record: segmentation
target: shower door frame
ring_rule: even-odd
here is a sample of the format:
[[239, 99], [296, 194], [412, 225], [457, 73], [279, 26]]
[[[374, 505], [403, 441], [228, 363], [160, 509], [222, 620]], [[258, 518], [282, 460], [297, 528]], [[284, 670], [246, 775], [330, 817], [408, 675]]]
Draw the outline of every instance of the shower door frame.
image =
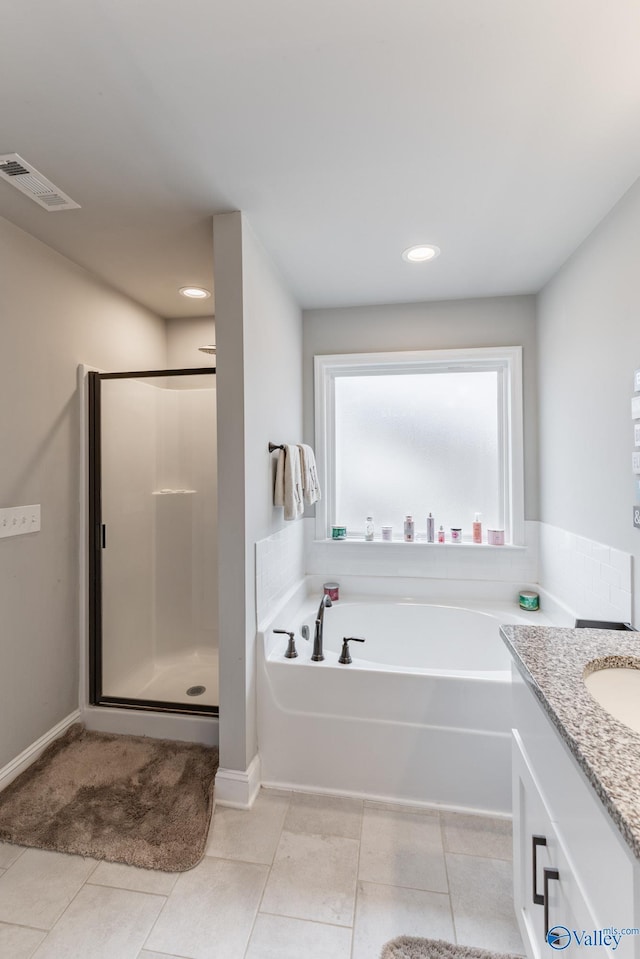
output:
[[102, 646], [103, 642], [102, 601], [102, 551], [105, 547], [105, 529], [102, 519], [101, 384], [102, 380], [201, 375], [216, 375], [216, 367], [105, 373], [91, 370], [87, 373], [88, 385], [88, 505], [89, 521], [88, 538], [89, 560], [88, 602], [89, 654], [88, 658], [89, 674], [89, 703], [93, 706], [113, 707], [192, 715], [219, 716], [219, 706], [213, 706], [103, 695], [102, 687]]

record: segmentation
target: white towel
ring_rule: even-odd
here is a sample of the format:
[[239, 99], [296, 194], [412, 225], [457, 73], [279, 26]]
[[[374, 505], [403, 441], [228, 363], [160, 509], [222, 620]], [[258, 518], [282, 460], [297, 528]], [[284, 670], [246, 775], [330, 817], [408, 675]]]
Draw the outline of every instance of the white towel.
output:
[[294, 445], [285, 445], [284, 449], [280, 451], [277, 463], [274, 494], [274, 505], [284, 507], [284, 520], [294, 520], [300, 518], [304, 511], [300, 449]]
[[321, 499], [321, 491], [319, 485], [315, 456], [313, 449], [308, 445], [300, 443], [299, 447], [301, 459], [302, 481], [304, 500], [307, 505], [312, 505]]

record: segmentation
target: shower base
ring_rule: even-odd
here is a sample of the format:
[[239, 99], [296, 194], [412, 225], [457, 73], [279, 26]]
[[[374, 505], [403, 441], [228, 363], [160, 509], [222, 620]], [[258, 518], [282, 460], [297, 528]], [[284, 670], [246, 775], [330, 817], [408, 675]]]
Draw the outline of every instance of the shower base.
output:
[[[103, 690], [105, 697], [115, 697], [136, 700], [149, 700], [157, 702], [182, 703], [189, 707], [208, 706], [217, 706], [219, 702], [218, 693], [219, 685], [218, 652], [191, 651], [180, 656], [160, 660], [145, 669], [109, 682], [105, 681]], [[195, 687], [205, 687], [205, 691], [198, 695], [191, 695], [187, 692]]]

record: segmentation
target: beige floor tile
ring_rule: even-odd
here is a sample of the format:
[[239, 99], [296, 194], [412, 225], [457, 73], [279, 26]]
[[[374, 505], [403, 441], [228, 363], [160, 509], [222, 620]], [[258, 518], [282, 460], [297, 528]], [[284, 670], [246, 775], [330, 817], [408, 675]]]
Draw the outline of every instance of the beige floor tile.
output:
[[142, 950], [139, 954], [138, 959], [182, 959], [182, 957], [178, 957], [169, 955], [165, 953], [151, 952], [147, 950]]
[[457, 944], [472, 946], [500, 953], [507, 953], [524, 956], [525, 950], [515, 917], [508, 919], [502, 919], [487, 917], [459, 917], [455, 918], [456, 936]]
[[7, 868], [25, 851], [25, 847], [0, 842], [0, 868], [5, 869]]
[[74, 897], [96, 866], [95, 860], [35, 849], [27, 849], [0, 878], [0, 921], [30, 926], [42, 929], [50, 929]]
[[285, 821], [284, 828], [289, 832], [341, 837], [359, 840], [361, 831], [363, 808], [363, 803], [359, 800], [329, 796], [294, 793]]
[[0, 923], [0, 957], [6, 957], [6, 959], [31, 959], [35, 950], [45, 937], [47, 932], [28, 928]]
[[442, 812], [441, 817], [444, 847], [447, 852], [499, 859], [512, 860], [512, 825], [510, 820], [500, 819], [447, 812]]
[[171, 891], [180, 874], [140, 868], [118, 863], [110, 863], [102, 861], [87, 881], [91, 884], [113, 887], [167, 896]]
[[266, 865], [227, 861], [206, 857], [196, 868], [181, 875], [167, 901], [166, 905], [145, 946], [148, 951], [188, 957], [192, 959], [243, 959], [268, 872]]
[[366, 881], [446, 893], [448, 889], [439, 817], [392, 811], [388, 809], [366, 807], [364, 813], [360, 857], [359, 878]]
[[383, 810], [400, 813], [405, 813], [430, 816], [436, 818], [440, 815], [439, 810], [423, 806], [413, 806], [409, 804], [404, 804], [369, 800], [365, 800], [364, 804], [365, 808]]
[[384, 943], [400, 935], [421, 936], [455, 941], [449, 898], [444, 894], [384, 885], [359, 882], [354, 927], [353, 959], [373, 959], [378, 956]]
[[353, 916], [358, 852], [358, 844], [355, 840], [324, 836], [297, 834], [284, 831], [277, 850], [261, 908], [262, 912], [341, 925], [351, 925]]
[[252, 935], [245, 959], [350, 959], [351, 941], [351, 929], [291, 918], [259, 914]]
[[183, 957], [172, 956], [168, 954], [164, 953], [153, 952], [146, 950], [142, 950], [139, 954], [138, 959], [183, 959]]
[[270, 865], [277, 847], [291, 794], [261, 790], [251, 810], [241, 810], [220, 806], [215, 809], [206, 850], [207, 855], [216, 857]]
[[163, 897], [125, 890], [99, 886], [85, 885], [34, 955], [34, 959], [113, 959], [136, 959], [165, 902]]
[[512, 867], [510, 862], [458, 854], [447, 853], [446, 858], [452, 907], [455, 922], [460, 917], [492, 918], [509, 920], [514, 917], [512, 872]]

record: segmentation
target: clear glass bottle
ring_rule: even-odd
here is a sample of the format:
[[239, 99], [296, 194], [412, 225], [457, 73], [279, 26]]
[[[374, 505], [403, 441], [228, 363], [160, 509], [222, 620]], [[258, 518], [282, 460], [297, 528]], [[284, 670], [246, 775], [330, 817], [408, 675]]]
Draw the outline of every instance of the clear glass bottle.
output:
[[404, 523], [404, 538], [405, 542], [414, 542], [415, 536], [415, 526], [413, 518], [411, 515], [406, 515]]
[[435, 538], [435, 522], [434, 518], [430, 512], [427, 518], [427, 543], [433, 543]]
[[443, 525], [440, 525], [438, 532], [438, 543], [445, 543], [445, 533]]
[[365, 526], [365, 541], [370, 542], [374, 540], [374, 525], [372, 516], [367, 516]]

